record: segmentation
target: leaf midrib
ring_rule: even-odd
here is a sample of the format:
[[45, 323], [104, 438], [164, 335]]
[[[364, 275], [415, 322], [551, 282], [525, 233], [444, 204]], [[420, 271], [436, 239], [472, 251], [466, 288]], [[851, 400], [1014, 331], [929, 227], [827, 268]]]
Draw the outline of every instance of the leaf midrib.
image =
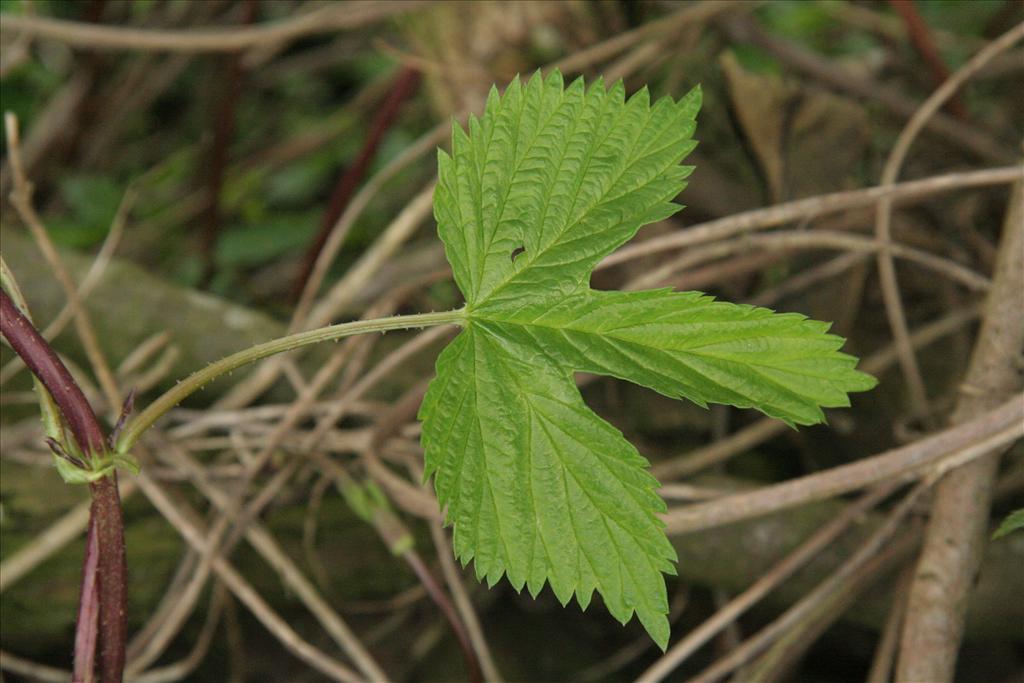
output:
[[[564, 333], [568, 331], [583, 335], [592, 335], [599, 338], [605, 338], [662, 352], [683, 354], [768, 368], [779, 370], [783, 368], [762, 362], [758, 362], [754, 353], [750, 361], [745, 360], [741, 361], [729, 356], [708, 352], [702, 352], [699, 350], [721, 343], [745, 340], [743, 336], [725, 340], [717, 340], [704, 344], [683, 349], [671, 349], [649, 344], [622, 334], [616, 334], [616, 331], [624, 328], [615, 328], [611, 331], [598, 331], [567, 325], [546, 324], [534, 321], [528, 322], [484, 314], [475, 313], [468, 317], [472, 320], [525, 328], [534, 327]], [[805, 335], [797, 333], [791, 334], [774, 333], [769, 336], [774, 339], [803, 339]], [[829, 379], [829, 377], [786, 369], [787, 372], [820, 379]], [[704, 324], [720, 324], [727, 327], [735, 321], [712, 321]], [[757, 339], [755, 336], [748, 339]], [[823, 354], [829, 356], [834, 354]]]
[[[834, 384], [834, 378], [772, 365], [762, 362], [739, 360], [710, 353], [693, 352], [686, 350], [667, 349], [617, 335], [600, 333], [567, 325], [561, 326], [519, 322], [489, 317], [477, 316], [477, 320], [524, 328], [534, 327], [554, 331], [565, 339], [565, 343], [576, 347], [566, 336], [567, 331], [582, 335], [591, 335], [627, 346], [638, 347], [647, 351], [673, 355], [678, 354], [684, 358], [676, 357], [677, 361], [686, 363], [685, 356], [690, 356], [696, 361], [729, 363], [749, 370], [757, 375], [763, 383], [771, 386], [782, 395], [799, 404], [811, 402], [816, 408], [819, 404], [817, 396], [781, 382], [776, 378], [765, 374], [763, 370], [767, 369], [820, 380]], [[773, 400], [770, 412], [780, 419], [796, 419], [802, 423], [806, 416], [779, 402]], [[756, 398], [733, 387], [722, 385], [727, 389], [744, 398], [751, 407], [757, 404]], [[671, 384], [678, 381], [674, 378], [664, 374], [655, 367], [644, 365], [645, 369], [658, 375]], [[690, 367], [692, 371], [700, 375], [707, 375], [700, 368]], [[636, 382], [635, 378], [621, 377], [626, 381]], [[800, 335], [792, 335], [792, 338], [800, 338]]]

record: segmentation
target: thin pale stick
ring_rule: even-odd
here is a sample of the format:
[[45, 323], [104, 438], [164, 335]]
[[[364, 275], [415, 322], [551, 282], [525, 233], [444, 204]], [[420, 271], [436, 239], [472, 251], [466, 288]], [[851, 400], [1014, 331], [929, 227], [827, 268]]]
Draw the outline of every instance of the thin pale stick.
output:
[[32, 204], [31, 197], [32, 188], [21, 164], [17, 117], [8, 111], [5, 115], [5, 126], [8, 145], [8, 157], [14, 180], [14, 190], [11, 195], [11, 201], [22, 220], [29, 229], [36, 243], [63, 289], [69, 305], [75, 312], [74, 321], [82, 346], [102, 389], [109, 411], [117, 411], [121, 405], [122, 397], [112, 372], [100, 348], [95, 331], [84, 308], [78, 298], [78, 290]]
[[[212, 562], [213, 569], [228, 588], [279, 641], [297, 657], [332, 679], [346, 683], [357, 683], [363, 681], [356, 672], [325, 654], [302, 638], [263, 599], [258, 593], [225, 558], [215, 553]], [[160, 485], [143, 473], [136, 478], [140, 487], [156, 508], [191, 546], [202, 553], [207, 552], [205, 534], [186, 517], [187, 504], [180, 500], [172, 500]]]
[[711, 260], [749, 251], [800, 249], [830, 249], [871, 254], [887, 250], [894, 256], [901, 258], [938, 273], [975, 291], [986, 291], [990, 283], [986, 277], [949, 259], [905, 245], [891, 242], [887, 244], [863, 235], [834, 231], [809, 231], [787, 230], [763, 234], [743, 235], [690, 250], [685, 255], [641, 275], [624, 286], [626, 290], [640, 290], [662, 285], [678, 273], [694, 265]]
[[[111, 260], [123, 234], [128, 212], [134, 200], [134, 192], [130, 188], [125, 193], [104, 242], [77, 289], [77, 303], [81, 305], [99, 282]], [[45, 339], [52, 340], [60, 333], [77, 312], [72, 300], [68, 300], [57, 315], [41, 332]], [[0, 370], [0, 387], [25, 367], [20, 358], [15, 357]]]
[[654, 683], [663, 679], [716, 634], [739, 617], [813, 558], [849, 528], [854, 521], [894, 492], [897, 487], [890, 485], [883, 485], [864, 495], [861, 499], [845, 508], [843, 512], [818, 530], [748, 588], [736, 596], [682, 640], [674, 645], [653, 665], [637, 679], [637, 683]]
[[880, 186], [816, 196], [740, 213], [688, 227], [683, 230], [644, 240], [623, 247], [600, 262], [596, 268], [602, 269], [644, 256], [726, 238], [746, 232], [765, 229], [798, 220], [805, 220], [851, 209], [874, 205], [885, 196], [902, 201], [916, 200], [936, 194], [961, 189], [1010, 184], [1019, 177], [1020, 167], [1015, 165], [977, 171], [952, 173], [888, 186]]
[[477, 655], [486, 681], [490, 683], [502, 683], [503, 679], [495, 663], [478, 617], [462, 582], [461, 575], [454, 562], [454, 554], [446, 536], [440, 521], [427, 522], [445, 579]]
[[[895, 269], [891, 230], [892, 199], [885, 195], [877, 205], [875, 231], [877, 239], [885, 246], [876, 254], [882, 293], [889, 325], [899, 350], [900, 366], [906, 381], [913, 410], [918, 417], [927, 418], [930, 414], [925, 386], [909, 337], [909, 333]], [[888, 158], [880, 182], [880, 187], [892, 187], [896, 181], [911, 145], [928, 121], [955, 93], [959, 88], [993, 58], [1024, 37], [1024, 23], [1021, 23], [982, 49], [930, 96], [915, 113], [901, 133]], [[1018, 166], [1017, 179], [1024, 177], [1024, 166]]]
[[1018, 394], [998, 407], [974, 419], [931, 435], [916, 442], [872, 457], [786, 482], [765, 487], [749, 493], [742, 493], [671, 510], [664, 516], [669, 534], [676, 534], [714, 527], [834, 496], [889, 479], [904, 481], [924, 476], [946, 458], [968, 459], [979, 456], [1024, 436], [1024, 394]]
[[788, 630], [802, 622], [822, 603], [849, 588], [851, 583], [893, 537], [917, 501], [933, 485], [934, 479], [930, 479], [917, 485], [889, 515], [885, 521], [859, 549], [835, 572], [768, 626], [728, 656], [719, 660], [689, 683], [712, 683], [753, 658]]
[[425, 6], [424, 1], [396, 0], [388, 3], [360, 3], [330, 4], [307, 13], [257, 26], [241, 26], [226, 28], [194, 28], [178, 30], [164, 30], [93, 24], [42, 17], [21, 16], [7, 13], [1, 13], [3, 31], [19, 31], [41, 39], [57, 40], [75, 48], [94, 50], [126, 50], [192, 52], [233, 52], [253, 47], [291, 42], [303, 36], [352, 29]]
[[[349, 655], [369, 680], [386, 681], [388, 677], [362, 644], [340, 615], [322, 598], [313, 584], [283, 550], [265, 527], [253, 521], [255, 511], [262, 507], [259, 500], [251, 504], [252, 510], [242, 512], [228, 494], [208, 479], [201, 466], [185, 453], [177, 449], [166, 450], [187, 473], [199, 489], [229, 519], [233, 519], [246, 539], [279, 575], [284, 583], [297, 595], [333, 638]], [[229, 540], [224, 546], [230, 547], [234, 544]], [[298, 460], [292, 460], [293, 465], [298, 464]]]

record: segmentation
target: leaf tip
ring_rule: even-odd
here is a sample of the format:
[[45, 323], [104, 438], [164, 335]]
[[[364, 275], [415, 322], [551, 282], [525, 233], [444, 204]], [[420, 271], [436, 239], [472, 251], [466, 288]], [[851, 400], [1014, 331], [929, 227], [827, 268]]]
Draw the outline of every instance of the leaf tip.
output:
[[697, 84], [686, 94], [678, 101], [678, 109], [680, 113], [689, 118], [695, 118], [701, 107], [703, 102], [703, 93], [701, 84]]
[[657, 646], [664, 652], [666, 651], [670, 637], [671, 629], [666, 613], [644, 614], [640, 614], [639, 611], [637, 615], [648, 634]]

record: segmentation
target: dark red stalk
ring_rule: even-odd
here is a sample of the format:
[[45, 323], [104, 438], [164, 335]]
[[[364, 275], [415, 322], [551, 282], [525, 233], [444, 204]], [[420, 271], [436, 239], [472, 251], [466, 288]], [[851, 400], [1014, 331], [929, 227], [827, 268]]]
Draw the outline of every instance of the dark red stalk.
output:
[[[204, 271], [200, 282], [203, 287], [208, 286], [213, 277], [216, 265], [215, 251], [222, 227], [221, 196], [229, 155], [230, 144], [235, 132], [237, 102], [242, 93], [245, 74], [241, 53], [235, 52], [225, 56], [225, 69], [221, 99], [213, 116], [213, 135], [208, 156], [204, 161], [206, 169], [207, 198], [202, 217], [203, 227], [201, 247], [204, 261]], [[258, 4], [253, 0], [248, 0], [244, 6], [242, 21], [245, 25], [253, 23], [256, 18]]]
[[411, 551], [403, 554], [405, 560], [421, 582], [452, 628], [467, 668], [468, 678], [471, 683], [482, 683], [483, 677], [479, 660], [469, 638], [468, 634], [451, 601], [439, 582], [417, 553]]
[[420, 82], [420, 73], [409, 67], [403, 67], [396, 77], [386, 99], [378, 109], [364, 144], [356, 158], [341, 176], [333, 191], [318, 234], [305, 255], [301, 270], [295, 281], [291, 294], [293, 300], [298, 300], [333, 227], [346, 208], [374, 158], [382, 140], [393, 124], [404, 101], [415, 93]]
[[[914, 48], [919, 54], [931, 72], [936, 86], [940, 85], [947, 80], [950, 74], [936, 47], [929, 28], [912, 0], [890, 0], [891, 5], [903, 21], [909, 38]], [[959, 95], [954, 95], [946, 105], [947, 110], [962, 121], [968, 120], [968, 111]]]
[[[482, 672], [479, 660], [463, 623], [442, 585], [426, 565], [423, 560], [415, 550], [411, 549], [399, 553], [416, 575], [451, 627], [466, 664], [469, 681], [473, 683], [482, 683]], [[408, 538], [408, 533], [390, 510], [379, 508], [373, 511], [372, 521], [382, 539], [393, 552], [400, 546], [404, 538]]]
[[[100, 680], [104, 683], [120, 683], [124, 670], [127, 620], [127, 575], [122, 514], [115, 474], [104, 478], [91, 485], [92, 503], [90, 515], [90, 531], [84, 566], [82, 601], [90, 601], [95, 597], [86, 587], [91, 584], [88, 574], [95, 569], [99, 600], [98, 610], [100, 657]], [[17, 308], [7, 293], [0, 289], [0, 331], [27, 366], [50, 392], [83, 455], [87, 458], [101, 457], [107, 453], [107, 444], [100, 424], [78, 385], [48, 343]], [[76, 636], [76, 658], [80, 639], [84, 647], [90, 640], [84, 632], [80, 638]], [[95, 568], [90, 559], [93, 537], [97, 549]], [[85, 623], [79, 623], [75, 629], [88, 629], [90, 616]], [[80, 610], [80, 616], [92, 614], [84, 605]]]

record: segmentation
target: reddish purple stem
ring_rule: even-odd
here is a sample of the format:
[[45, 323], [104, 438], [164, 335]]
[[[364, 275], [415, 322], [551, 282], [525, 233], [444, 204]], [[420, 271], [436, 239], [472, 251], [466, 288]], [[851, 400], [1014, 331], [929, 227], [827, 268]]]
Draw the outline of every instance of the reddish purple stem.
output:
[[[201, 280], [202, 288], [209, 285], [216, 272], [216, 249], [222, 227], [221, 196], [229, 158], [230, 144], [235, 132], [237, 117], [237, 104], [243, 93], [243, 87], [246, 74], [241, 53], [235, 52], [226, 56], [225, 69], [221, 99], [213, 117], [213, 136], [208, 157], [203, 161], [207, 170], [206, 181], [207, 199], [202, 218], [203, 224], [201, 243], [204, 262], [204, 270]], [[258, 5], [254, 0], [244, 2], [243, 24], [251, 24], [256, 20]]]
[[[100, 680], [104, 683], [121, 683], [124, 668], [127, 621], [127, 575], [122, 514], [115, 473], [90, 485], [92, 504], [80, 602], [91, 603], [80, 606], [78, 623], [76, 627], [75, 670], [91, 673], [92, 656], [84, 650], [89, 647], [95, 648], [96, 638], [78, 630], [88, 630], [93, 622], [93, 602], [98, 598]], [[53, 349], [15, 305], [7, 293], [0, 289], [0, 331], [20, 357], [51, 394], [82, 453], [87, 458], [103, 457], [107, 452], [106, 440], [101, 427], [84, 394]], [[80, 665], [77, 660], [80, 654], [89, 659]], [[93, 584], [98, 590], [87, 590]], [[95, 572], [95, 581], [89, 576]]]
[[99, 595], [97, 587], [97, 579], [99, 554], [94, 524], [90, 522], [88, 530], [83, 568], [79, 607], [76, 623], [76, 627], [72, 683], [85, 683], [92, 680], [92, 676], [95, 666], [95, 658], [98, 633], [99, 605]]
[[378, 110], [364, 144], [357, 157], [341, 176], [332, 194], [318, 234], [305, 256], [301, 271], [294, 284], [292, 295], [293, 300], [298, 299], [309, 278], [317, 259], [335, 224], [348, 205], [374, 157], [387, 131], [391, 128], [404, 101], [415, 93], [420, 82], [420, 72], [405, 66], [396, 77], [387, 98]]

